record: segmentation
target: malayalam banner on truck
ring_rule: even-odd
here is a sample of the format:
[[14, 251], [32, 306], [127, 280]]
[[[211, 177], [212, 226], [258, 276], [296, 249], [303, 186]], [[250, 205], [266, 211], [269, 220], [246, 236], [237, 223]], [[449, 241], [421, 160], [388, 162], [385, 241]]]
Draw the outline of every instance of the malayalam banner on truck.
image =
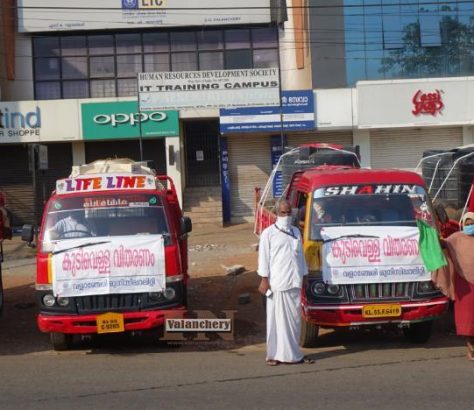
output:
[[164, 251], [164, 241], [162, 235], [148, 235], [146, 236], [124, 236], [93, 238], [83, 238], [64, 240], [57, 243], [52, 254], [52, 268], [53, 290], [55, 296], [66, 297], [71, 297], [93, 295], [156, 292], [163, 291], [166, 285]]
[[424, 281], [431, 279], [430, 273], [425, 269], [418, 248], [419, 234], [417, 227], [408, 227], [360, 226], [354, 227], [342, 226], [340, 227], [325, 227], [321, 229], [321, 237], [325, 240], [322, 248], [323, 258], [322, 266], [323, 274], [323, 279], [326, 283], [337, 284], [383, 283], [401, 282]]

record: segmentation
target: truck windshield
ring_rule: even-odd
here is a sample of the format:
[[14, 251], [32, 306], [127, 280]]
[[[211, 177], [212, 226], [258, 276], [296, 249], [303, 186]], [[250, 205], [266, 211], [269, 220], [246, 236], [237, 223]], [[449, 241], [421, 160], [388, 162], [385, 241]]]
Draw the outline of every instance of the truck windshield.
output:
[[399, 184], [387, 187], [401, 187], [392, 192], [384, 186], [370, 186], [329, 187], [316, 190], [313, 195], [311, 214], [311, 239], [316, 240], [321, 239], [320, 233], [322, 226], [416, 226], [416, 220], [421, 219], [433, 225], [433, 219], [430, 204], [424, 188], [420, 186], [410, 186], [404, 189]]
[[52, 200], [49, 205], [43, 229], [43, 241], [48, 242], [63, 239], [91, 237], [101, 237], [127, 235], [152, 234], [162, 234], [168, 236], [169, 230], [161, 198], [152, 194], [119, 194], [101, 195], [93, 195], [70, 197], [58, 197]]

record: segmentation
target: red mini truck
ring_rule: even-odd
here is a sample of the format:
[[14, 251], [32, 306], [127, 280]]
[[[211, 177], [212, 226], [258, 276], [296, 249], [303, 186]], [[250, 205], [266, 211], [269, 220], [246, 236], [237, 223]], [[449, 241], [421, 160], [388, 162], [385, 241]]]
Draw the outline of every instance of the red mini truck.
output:
[[[295, 172], [283, 196], [290, 201], [294, 211], [295, 222], [302, 231], [305, 256], [310, 271], [308, 285], [302, 292], [302, 326], [301, 345], [308, 347], [315, 344], [320, 327], [337, 328], [352, 328], [393, 325], [402, 328], [408, 340], [418, 343], [425, 343], [430, 336], [433, 320], [441, 315], [448, 307], [448, 299], [432, 284], [430, 272], [425, 269], [419, 253], [417, 219], [423, 220], [436, 229], [431, 203], [426, 191], [423, 179], [416, 173], [397, 170], [374, 170], [328, 165]], [[264, 206], [270, 201], [262, 197], [257, 205], [256, 233], [275, 221], [274, 206]]]
[[[40, 331], [50, 333], [52, 344], [57, 351], [70, 348], [73, 336], [113, 332], [141, 331], [163, 326], [167, 312], [184, 312], [186, 305], [186, 286], [188, 278], [187, 235], [191, 230], [191, 220], [183, 216], [172, 180], [166, 176], [156, 176], [150, 168], [130, 160], [119, 159], [99, 161], [74, 168], [71, 177], [57, 181], [56, 190], [46, 203], [39, 233], [37, 258], [36, 297], [39, 308], [38, 323]], [[23, 238], [33, 240], [33, 227], [25, 227]]]

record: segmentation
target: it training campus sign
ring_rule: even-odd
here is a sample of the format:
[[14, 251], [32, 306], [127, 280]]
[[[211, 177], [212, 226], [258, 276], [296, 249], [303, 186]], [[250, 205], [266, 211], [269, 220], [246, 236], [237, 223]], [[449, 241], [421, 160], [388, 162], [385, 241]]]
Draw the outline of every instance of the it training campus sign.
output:
[[265, 106], [279, 106], [279, 73], [277, 68], [218, 70], [196, 71], [138, 73], [140, 111], [168, 109], [174, 110], [187, 109], [202, 109]]

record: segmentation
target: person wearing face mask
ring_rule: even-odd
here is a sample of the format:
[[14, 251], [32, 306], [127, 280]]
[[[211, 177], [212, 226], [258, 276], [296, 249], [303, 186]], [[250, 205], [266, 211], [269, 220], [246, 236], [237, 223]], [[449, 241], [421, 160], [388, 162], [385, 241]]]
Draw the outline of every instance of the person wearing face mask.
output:
[[447, 238], [446, 243], [448, 251], [450, 271], [449, 275], [451, 278], [450, 282], [454, 284], [454, 305], [456, 332], [458, 335], [467, 337], [468, 359], [474, 362], [474, 212], [467, 212], [462, 219], [462, 231], [453, 234]]
[[287, 200], [280, 200], [277, 204], [277, 219], [275, 223], [264, 230], [261, 235], [259, 245], [258, 274], [262, 278], [258, 289], [260, 293], [267, 296], [266, 306], [267, 322], [267, 349], [266, 360], [267, 364], [272, 366], [280, 364], [309, 363], [313, 361], [304, 358], [299, 346], [301, 318], [301, 291], [304, 279], [308, 272], [304, 257], [300, 230], [291, 225], [292, 218], [291, 205]]

